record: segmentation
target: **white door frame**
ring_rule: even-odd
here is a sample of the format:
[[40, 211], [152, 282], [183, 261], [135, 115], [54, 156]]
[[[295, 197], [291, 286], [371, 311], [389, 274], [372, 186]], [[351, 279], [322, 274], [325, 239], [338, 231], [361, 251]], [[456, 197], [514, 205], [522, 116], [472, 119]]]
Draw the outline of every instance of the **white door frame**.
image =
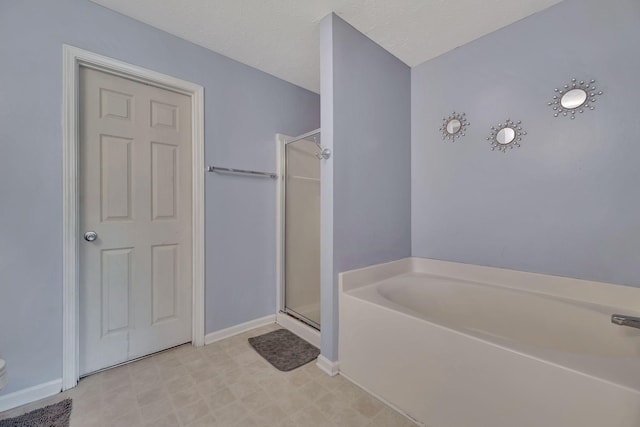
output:
[[63, 166], [63, 344], [62, 389], [65, 390], [76, 386], [79, 378], [79, 301], [78, 297], [79, 281], [79, 188], [78, 184], [79, 174], [79, 70], [81, 65], [129, 79], [181, 93], [191, 98], [192, 116], [192, 290], [192, 343], [196, 346], [204, 345], [204, 146], [204, 90], [202, 86], [67, 45], [63, 45], [63, 97], [62, 102]]

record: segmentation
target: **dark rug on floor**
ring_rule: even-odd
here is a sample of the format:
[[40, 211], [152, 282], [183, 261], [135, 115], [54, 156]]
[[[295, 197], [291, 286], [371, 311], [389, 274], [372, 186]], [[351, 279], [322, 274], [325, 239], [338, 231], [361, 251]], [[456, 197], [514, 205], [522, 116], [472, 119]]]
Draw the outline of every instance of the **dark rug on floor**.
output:
[[320, 350], [284, 328], [260, 336], [252, 337], [248, 339], [251, 346], [263, 357], [276, 368], [281, 371], [290, 371], [311, 361], [316, 358], [320, 354]]
[[72, 399], [66, 399], [60, 402], [38, 409], [32, 411], [17, 417], [0, 420], [0, 427], [68, 427], [72, 408]]

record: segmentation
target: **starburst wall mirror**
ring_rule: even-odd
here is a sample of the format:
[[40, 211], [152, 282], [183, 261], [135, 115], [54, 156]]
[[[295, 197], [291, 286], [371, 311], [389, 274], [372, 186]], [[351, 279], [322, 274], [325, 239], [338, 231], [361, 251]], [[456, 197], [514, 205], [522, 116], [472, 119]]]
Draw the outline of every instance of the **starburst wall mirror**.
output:
[[497, 150], [506, 153], [507, 148], [511, 149], [515, 147], [520, 147], [520, 142], [522, 141], [522, 137], [528, 133], [522, 129], [521, 121], [514, 122], [508, 118], [504, 123], [500, 123], [496, 126], [491, 127], [491, 132], [490, 136], [486, 138], [491, 144], [491, 150]]
[[589, 82], [581, 81], [578, 82], [574, 77], [570, 83], [561, 88], [553, 89], [556, 93], [548, 104], [553, 108], [555, 118], [561, 115], [575, 120], [575, 112], [582, 113], [587, 110], [594, 110], [595, 106], [592, 104], [596, 102], [596, 97], [602, 95], [603, 91], [596, 91], [595, 80], [590, 80]]
[[471, 124], [467, 121], [465, 113], [457, 113], [454, 111], [447, 117], [443, 119], [443, 124], [440, 130], [443, 136], [443, 140], [450, 140], [451, 142], [455, 142], [455, 139], [465, 135], [466, 129]]

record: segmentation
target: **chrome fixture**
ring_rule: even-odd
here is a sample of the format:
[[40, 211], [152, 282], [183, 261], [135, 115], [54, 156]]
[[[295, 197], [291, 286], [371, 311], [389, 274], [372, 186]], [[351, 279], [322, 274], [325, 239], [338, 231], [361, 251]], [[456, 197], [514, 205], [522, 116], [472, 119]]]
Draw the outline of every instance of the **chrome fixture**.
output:
[[97, 238], [97, 233], [94, 231], [88, 231], [84, 233], [84, 239], [89, 242], [95, 241]]
[[316, 156], [318, 159], [322, 159], [326, 160], [330, 158], [331, 156], [331, 150], [328, 148], [323, 148], [318, 145], [318, 146], [321, 150], [321, 152], [316, 154]]
[[618, 325], [623, 326], [627, 326], [640, 329], [640, 317], [635, 317], [626, 315], [616, 314], [611, 315], [611, 322]]
[[286, 141], [286, 144], [288, 144], [299, 141], [304, 140], [311, 142], [321, 151], [317, 153], [314, 155], [320, 160], [324, 159], [325, 161], [331, 157], [332, 153], [330, 149], [322, 147], [317, 138], [319, 137], [320, 133], [320, 129], [316, 129], [316, 130], [309, 132], [294, 138]]
[[261, 177], [266, 177], [270, 178], [275, 179], [277, 178], [277, 174], [268, 172], [264, 172], [248, 170], [240, 169], [226, 168], [214, 166], [208, 166], [207, 171], [209, 172], [213, 172], [225, 174], [234, 174], [250, 176]]

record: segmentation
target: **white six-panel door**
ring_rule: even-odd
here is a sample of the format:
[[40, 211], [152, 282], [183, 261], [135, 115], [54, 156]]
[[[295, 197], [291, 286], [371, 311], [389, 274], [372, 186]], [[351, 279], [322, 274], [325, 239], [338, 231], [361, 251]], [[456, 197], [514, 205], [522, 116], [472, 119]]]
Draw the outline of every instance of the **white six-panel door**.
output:
[[[86, 374], [186, 342], [191, 340], [192, 279], [191, 262], [191, 99], [185, 95], [83, 67], [80, 71], [80, 230], [79, 349], [80, 375]], [[95, 240], [87, 241], [82, 236], [91, 230], [98, 234]]]

